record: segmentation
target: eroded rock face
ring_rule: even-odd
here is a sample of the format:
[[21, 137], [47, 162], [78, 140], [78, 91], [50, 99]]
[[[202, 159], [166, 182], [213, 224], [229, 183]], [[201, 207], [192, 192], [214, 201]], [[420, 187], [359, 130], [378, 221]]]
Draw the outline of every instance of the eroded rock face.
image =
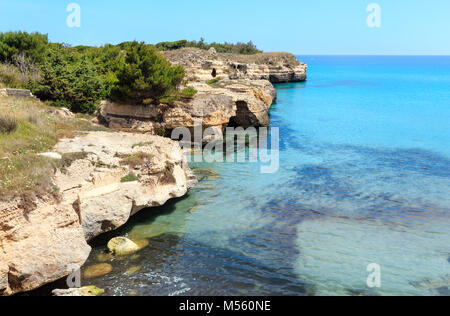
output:
[[[138, 125], [136, 121], [153, 126], [145, 131], [150, 132], [160, 130], [172, 130], [178, 127], [186, 127], [191, 128], [202, 123], [203, 127], [221, 127], [239, 121], [241, 126], [245, 127], [252, 126], [263, 126], [269, 124], [269, 117], [268, 112], [277, 95], [276, 91], [272, 84], [266, 80], [240, 80], [221, 80], [212, 84], [204, 82], [193, 82], [188, 85], [197, 90], [197, 94], [192, 98], [185, 98], [168, 105], [160, 105], [158, 114], [153, 116], [156, 121], [152, 122], [138, 120], [133, 113], [146, 111], [147, 106], [126, 106], [107, 101], [107, 106], [102, 107], [101, 114], [102, 120], [108, 123], [110, 128], [127, 129]], [[129, 107], [139, 108], [129, 112], [128, 118], [123, 110]], [[115, 113], [122, 113], [120, 117]], [[136, 130], [142, 130], [138, 126]]]
[[42, 285], [56, 280], [71, 273], [71, 265], [81, 266], [87, 258], [91, 249], [86, 242], [83, 231], [80, 225], [78, 216], [72, 208], [52, 203], [40, 202], [36, 209], [30, 212], [25, 211], [18, 206], [18, 201], [0, 205], [0, 295], [8, 295], [34, 289]]
[[294, 55], [287, 53], [264, 53], [252, 55], [224, 54], [220, 54], [206, 51], [194, 48], [185, 48], [179, 50], [164, 52], [164, 56], [174, 64], [182, 65], [186, 70], [189, 82], [210, 80], [214, 78], [231, 79], [268, 80], [273, 83], [294, 82], [306, 81], [307, 75], [307, 65], [299, 62]]
[[[75, 208], [80, 216], [82, 226], [87, 240], [95, 237], [102, 233], [113, 230], [125, 224], [132, 215], [145, 208], [164, 205], [170, 198], [177, 198], [186, 194], [189, 188], [195, 185], [195, 177], [190, 170], [178, 144], [166, 138], [144, 134], [95, 132], [72, 139], [62, 140], [55, 149], [62, 154], [84, 151], [88, 152], [86, 159], [76, 161], [63, 172], [57, 172], [55, 183], [63, 193], [65, 201], [72, 201]], [[124, 177], [131, 174], [139, 178], [135, 181], [123, 182]]]
[[[25, 211], [20, 205], [20, 201], [0, 202], [0, 295], [8, 295], [34, 289], [73, 273], [73, 265], [82, 266], [86, 260], [91, 250], [86, 241], [102, 233], [116, 229], [126, 223], [130, 216], [145, 208], [163, 205], [169, 199], [183, 196], [191, 186], [195, 185], [196, 180], [189, 168], [178, 144], [170, 139], [150, 135], [126, 133], [90, 132], [72, 139], [62, 140], [54, 149], [66, 160], [71, 156], [77, 157], [74, 161], [70, 161], [64, 169], [55, 173], [54, 184], [60, 194], [60, 202], [50, 199], [39, 201], [37, 207], [31, 211]], [[129, 182], [123, 182], [124, 178], [132, 173], [136, 178]], [[80, 152], [85, 154], [72, 155]]]
[[102, 106], [100, 117], [109, 127], [119, 129], [132, 129], [154, 133], [169, 131], [179, 127], [192, 127], [198, 124], [200, 119], [205, 128], [213, 127], [222, 128], [228, 125], [238, 125], [243, 127], [268, 125], [269, 121], [268, 112], [272, 103], [276, 100], [277, 92], [271, 83], [306, 81], [307, 64], [299, 63], [294, 55], [286, 53], [268, 53], [252, 55], [219, 54], [212, 50], [208, 51], [192, 48], [187, 48], [174, 51], [164, 52], [164, 56], [173, 64], [182, 65], [186, 70], [187, 85], [197, 90], [197, 94], [191, 98], [183, 98], [170, 104], [164, 104], [152, 106], [121, 105], [113, 102], [105, 101]]

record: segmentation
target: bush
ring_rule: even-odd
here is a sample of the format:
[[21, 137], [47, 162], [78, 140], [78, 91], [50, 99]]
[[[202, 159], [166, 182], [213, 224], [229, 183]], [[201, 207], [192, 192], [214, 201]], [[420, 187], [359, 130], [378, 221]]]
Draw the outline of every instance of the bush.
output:
[[[0, 33], [0, 62], [6, 65], [0, 65], [0, 86], [15, 88], [29, 88], [39, 99], [52, 101], [55, 106], [67, 107], [72, 111], [92, 114], [97, 108], [98, 101], [107, 98], [131, 103], [142, 104], [153, 103], [158, 104], [161, 98], [174, 96], [179, 97], [180, 93], [177, 89], [184, 77], [184, 69], [180, 66], [172, 66], [153, 46], [135, 42], [126, 42], [119, 45], [106, 45], [102, 47], [95, 47], [83, 46], [71, 47], [65, 44], [49, 43], [46, 35], [36, 33], [14, 32]], [[186, 45], [183, 41], [169, 47], [181, 46]], [[187, 96], [191, 95], [194, 91], [186, 90]]]
[[11, 65], [7, 64], [0, 64], [0, 83], [4, 86], [10, 88], [23, 88], [26, 84], [22, 75], [19, 70], [15, 67]]
[[124, 63], [120, 64], [117, 73], [117, 81], [112, 92], [112, 97], [117, 100], [122, 101], [131, 101], [140, 104], [147, 100], [153, 100], [156, 104], [163, 97], [175, 89], [182, 81], [185, 74], [184, 69], [180, 66], [173, 66], [152, 47], [143, 43], [133, 42], [122, 44], [126, 54]]
[[191, 98], [196, 95], [198, 91], [191, 87], [188, 87], [184, 89], [181, 93], [182, 96], [186, 97]]
[[36, 63], [40, 63], [48, 47], [48, 36], [43, 34], [36, 33], [16, 32], [9, 32], [5, 33], [0, 33], [0, 62], [4, 63], [6, 62], [13, 63], [16, 56], [22, 53], [29, 60]]
[[239, 42], [235, 44], [229, 43], [222, 43], [224, 44], [214, 42], [209, 44], [204, 41], [204, 38], [199, 41], [192, 41], [182, 40], [174, 42], [162, 42], [155, 45], [156, 49], [163, 51], [167, 51], [174, 50], [182, 48], [190, 47], [197, 48], [205, 50], [209, 50], [211, 48], [215, 48], [217, 52], [222, 53], [247, 54], [246, 55], [261, 53], [263, 52], [258, 49], [255, 44], [251, 40], [247, 43], [241, 43]]
[[0, 134], [8, 134], [12, 133], [16, 131], [18, 127], [18, 123], [16, 119], [11, 117], [5, 116], [0, 116]]
[[35, 68], [28, 68], [30, 69], [22, 73], [16, 66], [9, 64], [0, 64], [0, 84], [5, 87], [10, 88], [23, 89], [27, 88], [35, 82], [40, 80], [40, 75], [39, 71]]
[[106, 85], [103, 78], [98, 73], [96, 68], [88, 58], [63, 47], [49, 49], [41, 69], [42, 79], [30, 87], [33, 93], [40, 98], [53, 101], [54, 105], [69, 108], [72, 112], [94, 113], [97, 108], [97, 102], [106, 97], [107, 93]]
[[138, 181], [139, 180], [139, 176], [138, 176], [134, 174], [131, 173], [121, 179], [121, 181], [122, 183]]
[[208, 81], [207, 82], [208, 85], [214, 85], [221, 81], [223, 79], [219, 77], [212, 79]]

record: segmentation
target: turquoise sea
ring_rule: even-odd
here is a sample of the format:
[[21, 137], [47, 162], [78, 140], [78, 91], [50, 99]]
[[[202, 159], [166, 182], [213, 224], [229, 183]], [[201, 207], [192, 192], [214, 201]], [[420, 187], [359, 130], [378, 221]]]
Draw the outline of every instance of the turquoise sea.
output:
[[[83, 280], [84, 285], [98, 285], [111, 295], [435, 295], [450, 295], [450, 57], [298, 56], [299, 60], [309, 64], [308, 82], [277, 85], [278, 100], [271, 110], [271, 126], [280, 128], [280, 170], [274, 174], [261, 174], [258, 163], [193, 163], [192, 168], [213, 170], [216, 174], [200, 171], [200, 184], [185, 198], [170, 202], [163, 207], [144, 211], [133, 218], [128, 225], [93, 242], [94, 250], [86, 266], [99, 263], [97, 256], [105, 251], [108, 239], [115, 236], [149, 239], [150, 245], [136, 256], [111, 261], [113, 272], [98, 279]], [[381, 288], [369, 288], [366, 283], [368, 265], [373, 263], [381, 266]], [[139, 272], [126, 271], [131, 267]]]

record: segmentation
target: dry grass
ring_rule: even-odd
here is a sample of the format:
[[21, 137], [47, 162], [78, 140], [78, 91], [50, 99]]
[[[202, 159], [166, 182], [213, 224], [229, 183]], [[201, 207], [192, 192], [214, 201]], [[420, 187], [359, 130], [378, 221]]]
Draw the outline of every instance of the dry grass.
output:
[[174, 164], [170, 162], [166, 162], [166, 166], [162, 176], [159, 181], [162, 184], [176, 184], [176, 180], [173, 174], [175, 166]]
[[33, 65], [29, 65], [27, 71], [21, 72], [16, 66], [9, 64], [0, 64], [0, 88], [8, 87], [9, 88], [25, 88], [30, 81], [36, 80], [40, 77], [39, 73]]
[[0, 115], [0, 134], [10, 134], [16, 131], [18, 126], [17, 120], [15, 118], [8, 116], [4, 116]]
[[93, 126], [89, 121], [78, 118], [64, 118], [50, 114], [46, 110], [50, 107], [38, 100], [21, 98], [0, 97], [0, 112], [3, 116], [14, 117], [17, 122], [17, 129], [9, 134], [0, 134], [0, 199], [10, 198], [14, 196], [19, 196], [34, 192], [40, 195], [52, 192], [52, 178], [55, 171], [59, 166], [58, 162], [44, 157], [38, 156], [35, 154], [50, 151], [56, 144], [58, 139], [69, 136], [74, 136], [78, 131], [99, 130], [104, 130], [104, 128]]
[[151, 162], [154, 156], [150, 154], [142, 152], [141, 152], [125, 157], [121, 162], [122, 165], [126, 165], [133, 169], [143, 165], [147, 163]]
[[133, 145], [132, 148], [133, 149], [137, 147], [143, 147], [150, 146], [154, 143], [151, 141], [147, 142], [143, 142], [139, 143]]

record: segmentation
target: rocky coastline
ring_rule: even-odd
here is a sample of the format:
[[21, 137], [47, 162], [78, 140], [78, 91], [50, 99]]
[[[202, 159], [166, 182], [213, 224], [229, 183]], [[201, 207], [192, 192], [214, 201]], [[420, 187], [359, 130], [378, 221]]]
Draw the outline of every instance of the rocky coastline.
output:
[[[104, 101], [100, 110], [98, 121], [111, 129], [104, 132], [84, 132], [73, 138], [62, 138], [51, 153], [44, 153], [47, 157], [60, 161], [63, 168], [54, 171], [55, 197], [43, 198], [30, 208], [17, 198], [0, 204], [0, 296], [26, 292], [67, 276], [73, 272], [70, 267], [83, 265], [90, 253], [89, 240], [103, 233], [117, 229], [126, 223], [131, 216], [147, 208], [163, 205], [170, 199], [184, 196], [196, 183], [196, 179], [189, 167], [178, 143], [169, 139], [170, 131], [178, 127], [193, 128], [200, 119], [204, 127], [215, 127], [220, 131], [230, 125], [246, 127], [269, 125], [268, 111], [278, 95], [272, 83], [306, 81], [307, 65], [298, 62], [295, 56], [287, 53], [267, 53], [248, 56], [216, 53], [214, 49], [207, 51], [189, 48], [163, 53], [172, 64], [182, 65], [186, 70], [186, 85], [196, 90], [195, 95], [157, 106], [137, 106]], [[64, 112], [53, 115], [71, 115]]]
[[186, 48], [168, 52], [164, 52], [164, 56], [173, 64], [183, 66], [186, 71], [186, 85], [198, 92], [193, 96], [174, 101], [169, 104], [138, 106], [105, 101], [102, 106], [100, 117], [108, 126], [113, 128], [137, 130], [155, 133], [162, 130], [168, 137], [171, 130], [180, 127], [193, 127], [201, 119], [203, 128], [216, 127], [219, 131], [230, 124], [244, 127], [255, 126], [266, 126], [269, 122], [268, 111], [277, 98], [277, 92], [272, 83], [281, 83], [306, 81], [307, 65], [299, 62], [294, 55], [287, 53], [265, 53], [250, 55], [218, 54], [214, 49], [208, 51], [192, 48]]

